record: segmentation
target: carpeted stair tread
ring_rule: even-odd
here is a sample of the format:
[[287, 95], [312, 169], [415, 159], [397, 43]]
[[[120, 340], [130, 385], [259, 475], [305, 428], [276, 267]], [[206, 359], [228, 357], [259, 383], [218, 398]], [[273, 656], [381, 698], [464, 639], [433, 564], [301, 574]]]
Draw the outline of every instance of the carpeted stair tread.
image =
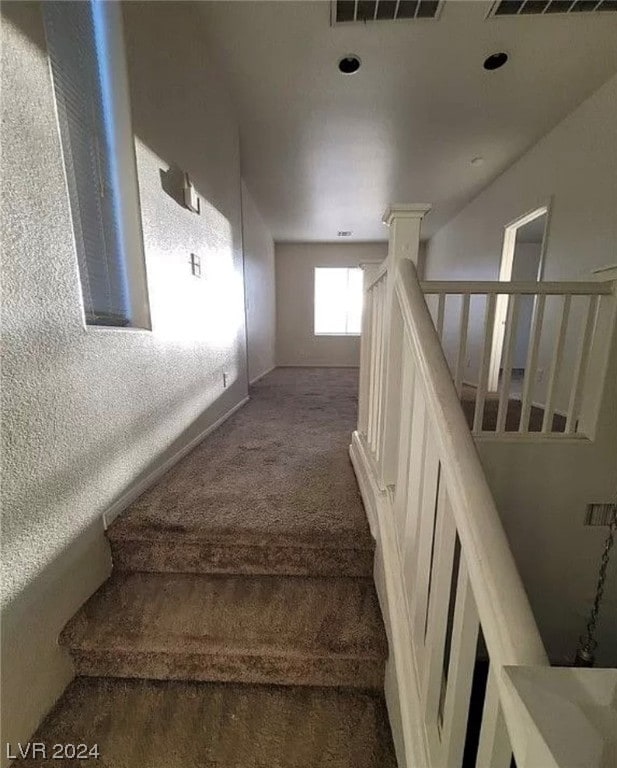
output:
[[[251, 400], [167, 473], [156, 485], [141, 496], [107, 530], [116, 564], [124, 570], [160, 570], [160, 564], [167, 560], [169, 568], [183, 572], [181, 553], [188, 544], [192, 554], [188, 572], [267, 572], [275, 556], [255, 550], [280, 550], [278, 573], [332, 573], [337, 550], [343, 551], [340, 575], [366, 575], [366, 564], [373, 552], [373, 543], [348, 453], [349, 438], [355, 426], [357, 402], [357, 369], [283, 369], [277, 369], [251, 388]], [[140, 555], [131, 554], [136, 542]], [[356, 553], [360, 564], [355, 565], [351, 562]]]
[[49, 745], [73, 743], [98, 744], [100, 757], [89, 761], [27, 760], [18, 763], [26, 768], [48, 768], [91, 764], [104, 768], [279, 768], [396, 768], [384, 701], [380, 696], [368, 692], [322, 688], [237, 685], [227, 684], [77, 678], [31, 740]]
[[274, 537], [266, 543], [261, 539], [255, 543], [217, 543], [206, 537], [201, 540], [189, 538], [179, 541], [158, 532], [157, 536], [143, 537], [138, 534], [110, 539], [114, 568], [119, 571], [164, 572], [188, 573], [273, 574], [303, 576], [326, 576], [371, 577], [373, 569], [374, 547], [372, 541], [355, 547], [347, 547], [331, 541], [308, 544], [277, 543]]
[[299, 685], [346, 685], [371, 688], [381, 688], [387, 646], [375, 591], [370, 580], [347, 578], [304, 578], [273, 576], [225, 576], [174, 574], [118, 573], [102, 586], [69, 623], [61, 635], [61, 643], [69, 648], [79, 675], [206, 680]]

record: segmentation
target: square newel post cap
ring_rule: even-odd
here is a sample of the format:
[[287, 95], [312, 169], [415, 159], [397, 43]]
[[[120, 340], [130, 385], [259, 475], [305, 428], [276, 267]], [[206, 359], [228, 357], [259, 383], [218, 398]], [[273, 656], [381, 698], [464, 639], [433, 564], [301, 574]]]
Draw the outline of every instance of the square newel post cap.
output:
[[388, 207], [382, 218], [383, 223], [390, 226], [395, 219], [412, 218], [417, 219], [421, 219], [430, 211], [432, 206], [429, 204], [395, 204]]

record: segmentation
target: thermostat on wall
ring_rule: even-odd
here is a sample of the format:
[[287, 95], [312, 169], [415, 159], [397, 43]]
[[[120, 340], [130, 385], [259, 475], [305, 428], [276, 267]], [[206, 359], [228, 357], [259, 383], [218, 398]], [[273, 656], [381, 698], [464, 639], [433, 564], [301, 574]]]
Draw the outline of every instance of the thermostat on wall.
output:
[[183, 193], [184, 197], [184, 203], [187, 208], [192, 211], [199, 214], [200, 212], [200, 199], [196, 191], [189, 178], [188, 174], [184, 173]]

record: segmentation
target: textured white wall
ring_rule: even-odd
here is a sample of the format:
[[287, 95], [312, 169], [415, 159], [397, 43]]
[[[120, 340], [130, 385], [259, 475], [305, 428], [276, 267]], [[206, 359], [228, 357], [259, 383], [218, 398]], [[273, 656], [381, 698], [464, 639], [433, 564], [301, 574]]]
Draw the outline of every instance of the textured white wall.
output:
[[246, 185], [242, 183], [242, 208], [245, 296], [247, 332], [248, 376], [251, 383], [275, 366], [276, 309], [274, 247], [272, 237]]
[[[5, 3], [2, 7], [2, 136], [3, 158], [2, 228], [4, 237], [3, 284], [3, 588], [2, 739], [25, 741], [72, 674], [57, 646], [57, 634], [65, 622], [109, 572], [110, 561], [99, 517], [115, 499], [240, 401], [247, 393], [241, 245], [239, 153], [236, 122], [218, 77], [204, 52], [198, 14], [192, 4], [129, 4], [125, 16], [147, 268], [153, 331], [85, 329], [82, 320], [78, 274], [39, 4]], [[189, 213], [162, 191], [159, 172], [173, 162], [188, 170], [205, 202], [201, 217]], [[206, 277], [200, 281], [190, 276], [189, 252], [201, 253]], [[231, 385], [223, 390], [222, 371], [230, 373]]]
[[320, 243], [277, 243], [275, 247], [276, 263], [276, 291], [277, 313], [276, 357], [277, 365], [358, 366], [359, 362], [360, 338], [350, 336], [314, 336], [314, 267], [357, 266], [362, 263], [383, 261], [387, 254], [387, 243], [324, 244]]
[[[552, 200], [544, 274], [546, 280], [586, 279], [593, 268], [617, 262], [617, 75], [590, 97], [489, 186], [428, 242], [426, 269], [427, 279], [498, 279], [504, 226], [519, 216]], [[479, 441], [479, 450], [545, 641], [553, 658], [564, 660], [572, 656], [592, 598], [605, 529], [582, 527], [586, 503], [613, 500], [617, 483], [617, 339], [613, 339], [613, 352], [595, 441], [582, 444]], [[600, 663], [617, 665], [617, 569], [611, 567], [600, 626]], [[544, 367], [551, 350], [550, 337], [543, 352]], [[566, 359], [565, 372], [573, 367]]]
[[617, 196], [617, 74], [584, 102], [483, 191], [427, 243], [426, 279], [498, 279], [504, 226], [519, 216], [541, 206], [552, 196], [544, 276], [545, 280], [584, 279], [591, 269], [616, 262], [617, 222], [615, 211]]

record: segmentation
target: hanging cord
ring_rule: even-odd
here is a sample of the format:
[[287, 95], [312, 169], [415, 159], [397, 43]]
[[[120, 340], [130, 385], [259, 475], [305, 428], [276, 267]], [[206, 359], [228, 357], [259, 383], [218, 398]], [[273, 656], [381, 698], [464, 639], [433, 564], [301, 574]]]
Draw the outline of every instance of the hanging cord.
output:
[[595, 597], [586, 628], [586, 633], [579, 638], [579, 643], [574, 664], [579, 667], [592, 667], [595, 662], [595, 651], [597, 647], [595, 636], [596, 627], [605, 585], [607, 570], [610, 558], [610, 553], [615, 541], [617, 533], [617, 504], [615, 504], [609, 523], [609, 529], [601, 559]]

